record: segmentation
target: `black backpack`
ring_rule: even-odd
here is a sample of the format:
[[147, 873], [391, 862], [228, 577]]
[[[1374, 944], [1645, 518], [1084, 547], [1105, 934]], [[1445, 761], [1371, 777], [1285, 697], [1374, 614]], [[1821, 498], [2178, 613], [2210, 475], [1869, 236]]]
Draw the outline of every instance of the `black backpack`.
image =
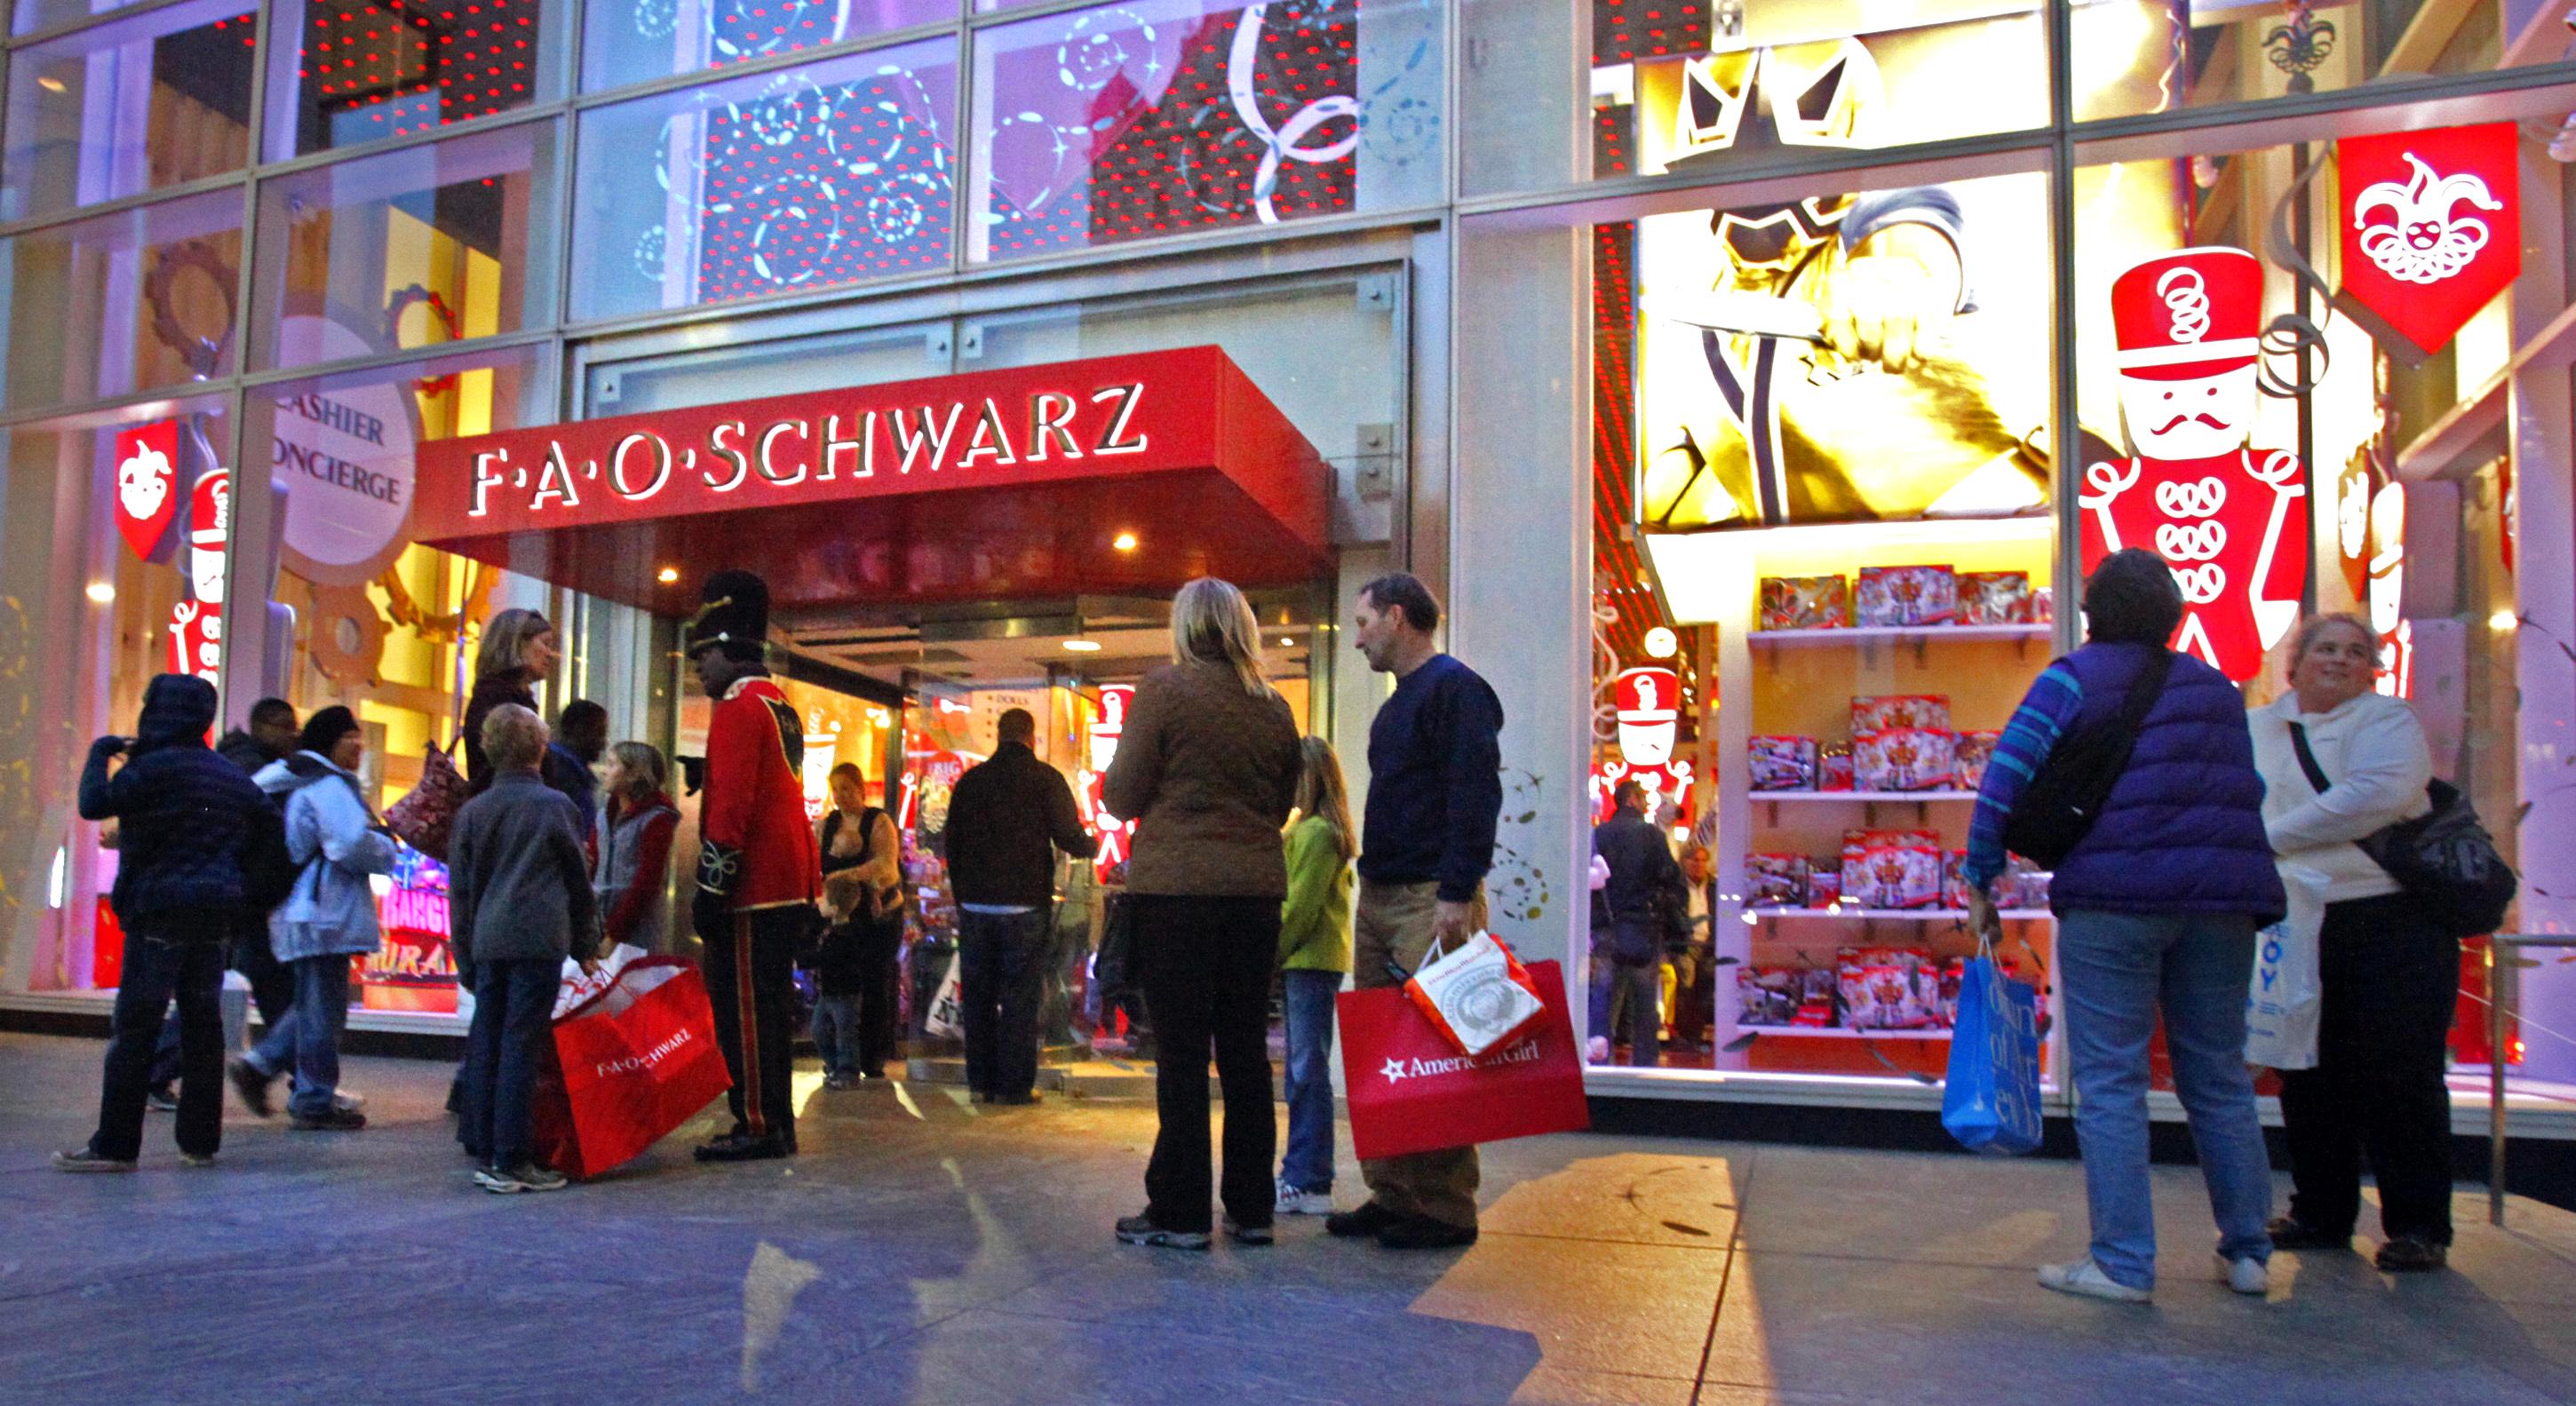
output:
[[246, 907], [255, 914], [266, 915], [287, 899], [299, 879], [302, 867], [293, 860], [287, 841], [284, 820], [280, 806], [272, 799], [258, 807], [248, 817], [239, 857], [245, 884]]
[[2161, 648], [2130, 684], [2119, 710], [2090, 727], [2079, 728], [2059, 738], [2016, 801], [2002, 828], [2005, 848], [2053, 871], [2090, 833], [2119, 778], [2128, 767], [2141, 726], [2164, 687], [2176, 657], [2172, 651]]
[[[2431, 809], [2423, 816], [2390, 824], [2354, 842], [2419, 902], [2429, 920], [2459, 938], [2496, 933], [2518, 888], [2517, 876], [2502, 857], [2467, 797], [2437, 776], [2426, 786]], [[2299, 764], [2313, 788], [2321, 794], [2332, 785], [2311, 751], [2304, 725], [2292, 720], [2288, 725]]]

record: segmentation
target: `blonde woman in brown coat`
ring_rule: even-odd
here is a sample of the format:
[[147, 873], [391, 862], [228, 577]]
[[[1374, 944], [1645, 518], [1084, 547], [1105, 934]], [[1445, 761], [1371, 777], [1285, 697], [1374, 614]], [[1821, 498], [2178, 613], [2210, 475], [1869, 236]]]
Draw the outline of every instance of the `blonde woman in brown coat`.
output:
[[1172, 611], [1172, 663], [1148, 675], [1136, 689], [1118, 751], [1103, 783], [1103, 805], [1113, 815], [1138, 821], [1127, 876], [1143, 995], [1159, 1044], [1157, 1092], [1160, 1128], [1146, 1175], [1147, 1209], [1116, 1224], [1118, 1239], [1130, 1244], [1200, 1251], [1210, 1246], [1211, 1190], [1207, 1065], [1212, 1052], [1225, 1104], [1222, 1198], [1227, 1232], [1240, 1244], [1270, 1244], [1275, 1195], [1271, 1172], [1277, 1134], [1267, 1044], [1268, 990], [1277, 952], [1287, 877], [1280, 833], [1293, 804], [1300, 768], [1300, 737], [1290, 708], [1264, 677], [1257, 622], [1241, 591], [1223, 580], [1200, 577], [1181, 588]]

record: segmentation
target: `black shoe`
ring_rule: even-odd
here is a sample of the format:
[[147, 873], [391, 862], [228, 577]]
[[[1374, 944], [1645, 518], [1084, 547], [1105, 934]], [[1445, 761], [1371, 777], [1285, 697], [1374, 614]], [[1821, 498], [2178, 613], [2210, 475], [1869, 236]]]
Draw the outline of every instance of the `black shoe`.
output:
[[1273, 1227], [1269, 1222], [1256, 1225], [1238, 1223], [1232, 1216], [1224, 1218], [1223, 1227], [1228, 1237], [1237, 1244], [1256, 1247], [1269, 1246], [1276, 1242]]
[[2291, 1217], [2285, 1216], [2270, 1221], [2267, 1230], [2275, 1250], [2319, 1250], [2340, 1251], [2350, 1249], [2350, 1232], [2336, 1234], [2310, 1226]]
[[2402, 1235], [2390, 1239], [2380, 1247], [2373, 1261], [2380, 1272], [2395, 1274], [2436, 1272], [2447, 1266], [2447, 1246], [2416, 1235]]
[[1405, 1217], [1381, 1206], [1372, 1200], [1353, 1210], [1331, 1213], [1326, 1217], [1325, 1227], [1328, 1234], [1340, 1238], [1359, 1238], [1376, 1236], [1402, 1221]]
[[795, 1153], [794, 1145], [782, 1139], [727, 1136], [713, 1141], [694, 1150], [694, 1156], [699, 1162], [716, 1163], [782, 1159]]
[[1479, 1236], [1474, 1226], [1459, 1227], [1427, 1217], [1405, 1217], [1381, 1232], [1377, 1239], [1382, 1248], [1401, 1250], [1458, 1248], [1473, 1245]]
[[290, 1119], [290, 1129], [297, 1131], [353, 1132], [366, 1128], [367, 1120], [364, 1114], [351, 1110], [335, 1108], [316, 1115], [293, 1115]]
[[1211, 1237], [1206, 1231], [1192, 1232], [1169, 1230], [1157, 1225], [1147, 1213], [1119, 1219], [1115, 1226], [1116, 1238], [1123, 1244], [1204, 1252], [1211, 1248]]
[[165, 1085], [147, 1089], [145, 1104], [148, 1111], [172, 1113], [177, 1112], [178, 1104], [176, 1095]]
[[245, 1060], [235, 1059], [228, 1067], [228, 1077], [247, 1108], [258, 1117], [265, 1118], [274, 1116], [274, 1107], [270, 1097], [270, 1089], [274, 1076], [263, 1073]]

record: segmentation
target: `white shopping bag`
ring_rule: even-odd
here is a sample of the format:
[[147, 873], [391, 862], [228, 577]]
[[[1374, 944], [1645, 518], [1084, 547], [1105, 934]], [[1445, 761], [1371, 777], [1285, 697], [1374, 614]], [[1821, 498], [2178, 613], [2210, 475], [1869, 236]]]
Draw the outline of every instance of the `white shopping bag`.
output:
[[565, 958], [552, 1018], [559, 1019], [574, 1007], [607, 989], [628, 964], [648, 955], [642, 948], [620, 942], [597, 962], [595, 970], [585, 975], [578, 963], [569, 957]]
[[2302, 1070], [2315, 1066], [2317, 1034], [2321, 1011], [2321, 988], [2318, 945], [2328, 879], [2307, 866], [2287, 863], [2278, 866], [2288, 898], [2286, 918], [2258, 932], [2256, 958], [2249, 990], [2246, 1063], [2281, 1070]]
[[943, 980], [938, 988], [925, 1019], [924, 1028], [928, 1035], [938, 1038], [963, 1038], [961, 983], [959, 957], [951, 954]]
[[1429, 959], [1405, 985], [1406, 994], [1463, 1054], [1474, 1057], [1509, 1040], [1544, 1009], [1533, 979], [1508, 948], [1488, 932], [1480, 932], [1463, 945]]

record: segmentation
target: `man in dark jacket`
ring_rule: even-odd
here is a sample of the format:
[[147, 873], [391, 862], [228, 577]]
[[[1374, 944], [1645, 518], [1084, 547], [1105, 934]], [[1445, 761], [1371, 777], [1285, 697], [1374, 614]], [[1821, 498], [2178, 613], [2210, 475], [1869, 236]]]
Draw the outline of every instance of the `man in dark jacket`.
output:
[[459, 810], [451, 839], [449, 892], [453, 945], [476, 996], [460, 1108], [461, 1139], [482, 1164], [474, 1181], [493, 1194], [556, 1190], [567, 1184], [563, 1174], [533, 1164], [530, 1109], [535, 1079], [550, 1035], [551, 1013], [567, 955], [590, 968], [600, 930], [573, 802], [547, 786], [540, 772], [548, 733], [532, 710], [504, 703], [487, 716], [481, 743], [496, 773], [494, 784]]
[[285, 759], [296, 750], [300, 725], [294, 709], [284, 698], [266, 697], [252, 705], [246, 727], [228, 730], [216, 744], [215, 752], [247, 774], [255, 774], [270, 763]]
[[1608, 1061], [1614, 1009], [1624, 993], [1631, 1032], [1631, 1064], [1655, 1068], [1660, 1058], [1660, 962], [1669, 918], [1683, 900], [1682, 877], [1666, 838], [1645, 815], [1653, 801], [1639, 783], [1631, 780], [1618, 783], [1614, 814], [1595, 829], [1593, 848], [1611, 870], [1606, 884], [1594, 894], [1591, 972], [1589, 1057], [1594, 1064]]
[[[228, 730], [215, 745], [216, 754], [250, 776], [295, 752], [300, 726], [293, 706], [281, 698], [263, 697], [251, 707], [247, 727]], [[229, 964], [249, 981], [252, 1000], [265, 1026], [274, 1028], [294, 1005], [293, 973], [275, 959], [267, 938], [264, 915], [248, 915], [232, 936]], [[154, 1055], [148, 1082], [148, 1106], [157, 1112], [176, 1109], [174, 1085], [180, 1074], [181, 1035], [175, 1011], [164, 1024]]]
[[[1491, 866], [1502, 798], [1499, 740], [1504, 715], [1495, 691], [1472, 668], [1437, 649], [1438, 601], [1410, 574], [1392, 573], [1362, 587], [1353, 619], [1354, 642], [1374, 671], [1395, 675], [1396, 685], [1372, 722], [1354, 930], [1354, 983], [1363, 988], [1398, 985], [1423, 963], [1429, 948], [1464, 941], [1485, 925], [1484, 879]], [[1478, 1153], [1468, 1145], [1363, 1161], [1360, 1168], [1371, 1197], [1363, 1206], [1327, 1217], [1327, 1232], [1338, 1237], [1373, 1237], [1388, 1249], [1442, 1249], [1472, 1244], [1477, 1237]]]
[[[241, 920], [251, 892], [243, 858], [257, 832], [280, 822], [258, 787], [207, 747], [204, 738], [216, 715], [216, 690], [204, 680], [165, 673], [149, 682], [134, 737], [104, 736], [93, 742], [78, 787], [78, 814], [90, 821], [118, 820], [120, 863], [109, 900], [127, 942], [106, 1060], [99, 1125], [85, 1147], [55, 1154], [54, 1165], [62, 1171], [132, 1171], [139, 1153], [149, 1064], [166, 1008], [176, 995], [183, 1036], [177, 1139], [187, 1166], [208, 1166], [219, 1148], [223, 1055], [219, 999], [224, 942]], [[108, 762], [121, 753], [128, 761], [111, 776]]]
[[947, 868], [959, 915], [959, 969], [968, 1080], [977, 1101], [1024, 1105], [1036, 1101], [1037, 1035], [1056, 868], [1053, 849], [1086, 860], [1097, 852], [1097, 838], [1083, 826], [1070, 787], [1060, 772], [1034, 756], [1034, 717], [1015, 707], [998, 718], [996, 753], [964, 774], [953, 788], [945, 833]]

